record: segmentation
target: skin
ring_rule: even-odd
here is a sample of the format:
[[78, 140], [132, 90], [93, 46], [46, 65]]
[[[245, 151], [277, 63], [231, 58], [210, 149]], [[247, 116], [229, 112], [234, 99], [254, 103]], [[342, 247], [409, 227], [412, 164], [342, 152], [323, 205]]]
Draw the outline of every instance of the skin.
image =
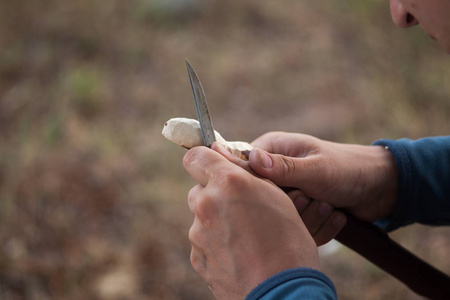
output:
[[395, 208], [397, 189], [397, 172], [394, 160], [390, 152], [380, 146], [366, 146], [334, 143], [318, 139], [311, 136], [301, 134], [278, 132], [272, 132], [262, 136], [252, 143], [256, 147], [250, 154], [249, 163], [253, 171], [260, 176], [270, 179], [279, 186], [292, 187], [297, 189], [290, 196], [308, 229], [316, 241], [317, 245], [322, 245], [336, 236], [345, 223], [346, 219], [344, 214], [334, 210], [335, 207], [344, 208], [361, 220], [369, 222], [391, 215]]
[[394, 22], [398, 27], [406, 28], [417, 25], [420, 25], [429, 36], [437, 41], [442, 48], [450, 54], [450, 1], [446, 0], [390, 0], [391, 15]]
[[[305, 135], [289, 133], [273, 132], [261, 136], [253, 144], [270, 152], [257, 148], [250, 152], [249, 161], [244, 161], [234, 156], [221, 146], [215, 143], [212, 148], [196, 147], [187, 152], [183, 161], [184, 167], [198, 183], [189, 193], [188, 199], [189, 207], [195, 218], [188, 236], [192, 245], [191, 264], [208, 285], [217, 299], [243, 299], [255, 287], [266, 279], [284, 270], [299, 267], [320, 269], [316, 245], [324, 244], [337, 234], [345, 223], [344, 214], [334, 210], [332, 204], [345, 207], [362, 219], [370, 221], [391, 213], [395, 204], [396, 182], [395, 168], [389, 151], [381, 147], [338, 144], [324, 141]], [[296, 188], [287, 194], [279, 186]], [[312, 202], [309, 197], [317, 199]], [[364, 203], [358, 201], [365, 198]]]
[[[188, 198], [189, 207], [195, 217], [188, 236], [192, 244], [191, 261], [194, 268], [209, 286], [217, 299], [243, 299], [259, 283], [281, 271], [297, 267], [320, 268], [316, 245], [324, 244], [336, 235], [346, 223], [345, 216], [334, 208], [344, 208], [357, 217], [368, 222], [391, 215], [395, 207], [397, 188], [397, 172], [394, 161], [388, 150], [378, 146], [348, 145], [328, 142], [306, 135], [277, 132], [263, 135], [253, 143], [256, 148], [250, 154], [248, 163], [233, 156], [225, 149], [215, 144], [211, 148], [195, 147], [187, 152], [183, 161], [185, 168], [198, 183], [190, 192]], [[450, 53], [450, 0], [390, 0], [391, 13], [395, 25], [406, 28], [420, 24], [426, 32]], [[277, 186], [295, 188], [287, 194]]]
[[289, 197], [278, 187], [268, 180], [256, 176], [249, 171], [248, 164], [234, 157], [222, 147], [213, 143], [212, 150], [205, 147], [195, 147], [187, 152], [183, 161], [185, 168], [198, 183], [189, 193], [188, 200], [190, 210], [196, 216], [188, 236], [192, 244], [191, 257], [191, 264], [208, 285], [217, 299], [244, 299], [247, 294], [262, 281], [282, 271], [300, 266], [319, 269], [319, 259], [315, 243], [302, 221]]

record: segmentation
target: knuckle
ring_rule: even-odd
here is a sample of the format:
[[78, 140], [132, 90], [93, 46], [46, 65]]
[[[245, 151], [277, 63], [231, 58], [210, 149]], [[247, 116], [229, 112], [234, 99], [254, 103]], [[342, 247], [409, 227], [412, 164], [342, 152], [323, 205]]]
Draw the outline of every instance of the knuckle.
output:
[[234, 187], [239, 184], [242, 180], [242, 178], [241, 174], [238, 174], [241, 172], [237, 172], [234, 171], [230, 172], [225, 172], [221, 177], [221, 184], [227, 187]]
[[200, 250], [200, 249], [204, 249], [208, 243], [208, 231], [204, 229], [204, 228], [201, 223], [198, 219], [196, 219], [190, 228], [188, 233], [188, 237], [193, 249]]
[[190, 203], [194, 201], [195, 201], [196, 187], [194, 187], [189, 191], [188, 196], [188, 202]]
[[191, 249], [190, 261], [193, 268], [199, 275], [203, 276], [204, 270], [205, 270], [204, 263], [202, 258], [196, 251], [192, 250]]
[[239, 194], [243, 193], [245, 191], [250, 190], [251, 186], [250, 180], [248, 175], [251, 175], [248, 173], [244, 173], [237, 169], [236, 171], [224, 173], [221, 178], [221, 184], [223, 192], [224, 197], [222, 199], [230, 200], [234, 198]]
[[296, 174], [298, 170], [297, 165], [294, 158], [287, 156], [281, 156], [281, 174], [286, 178], [290, 178]]
[[199, 260], [198, 256], [193, 252], [195, 251], [191, 251], [190, 258], [191, 265], [193, 266], [194, 270], [198, 271], [197, 270], [199, 264]]
[[198, 185], [197, 185], [190, 190], [188, 194], [188, 202], [189, 208], [190, 208], [192, 212], [194, 212], [193, 209], [195, 206], [197, 195], [199, 194], [198, 191]]
[[189, 230], [188, 236], [189, 240], [190, 241], [192, 245], [194, 245], [198, 246], [199, 244], [200, 236], [201, 236], [195, 225], [193, 225]]
[[196, 197], [193, 209], [195, 215], [198, 219], [204, 226], [209, 227], [211, 223], [211, 220], [213, 220], [215, 216], [216, 209], [214, 208], [215, 206], [215, 199], [208, 194], [206, 193], [202, 193], [202, 194]]

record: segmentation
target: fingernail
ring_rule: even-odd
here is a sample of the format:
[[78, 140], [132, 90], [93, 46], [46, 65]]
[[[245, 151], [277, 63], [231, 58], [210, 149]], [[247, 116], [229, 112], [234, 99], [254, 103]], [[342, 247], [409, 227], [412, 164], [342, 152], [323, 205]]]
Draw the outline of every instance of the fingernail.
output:
[[319, 215], [322, 216], [326, 216], [328, 215], [332, 212], [333, 208], [331, 205], [325, 202], [321, 202], [318, 208]]
[[268, 169], [272, 168], [273, 164], [273, 162], [270, 156], [266, 154], [263, 150], [256, 148], [252, 151], [255, 151], [256, 150], [258, 154], [262, 164], [263, 168]]
[[293, 202], [296, 208], [299, 213], [303, 212], [303, 211], [307, 206], [310, 202], [310, 200], [302, 194], [303, 195], [299, 195], [293, 199]]
[[338, 214], [334, 219], [332, 223], [334, 225], [332, 226], [338, 227], [342, 227], [344, 224], [346, 220], [345, 216], [341, 215], [342, 214]]
[[305, 208], [307, 207], [310, 202], [310, 198], [306, 197], [302, 191], [297, 189], [294, 189], [294, 190], [287, 192], [287, 194], [293, 202], [296, 208], [299, 213], [302, 213]]

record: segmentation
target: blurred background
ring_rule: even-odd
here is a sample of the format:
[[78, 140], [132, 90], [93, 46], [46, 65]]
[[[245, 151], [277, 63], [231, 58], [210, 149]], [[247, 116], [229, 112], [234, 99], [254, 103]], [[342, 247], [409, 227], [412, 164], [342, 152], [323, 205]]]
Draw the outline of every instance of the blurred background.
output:
[[[213, 299], [212, 294], [192, 269], [189, 260], [190, 246], [187, 236], [192, 219], [186, 203], [188, 190], [195, 184], [182, 167], [183, 149], [164, 139], [161, 134], [164, 122], [173, 117], [197, 118], [183, 58], [188, 58], [198, 73], [205, 89], [216, 129], [228, 140], [251, 141], [267, 131], [280, 130], [305, 133], [337, 142], [369, 144], [379, 138], [417, 137], [449, 134], [450, 104], [450, 62], [448, 56], [418, 28], [402, 30], [391, 23], [388, 0], [297, 1], [283, 0], [204, 0], [56, 1], [0, 0], [0, 299]], [[322, 257], [323, 269], [335, 283], [340, 299], [420, 299], [396, 280], [344, 247], [338, 247]], [[448, 228], [432, 228], [416, 225], [396, 231], [392, 236], [407, 248], [450, 274], [450, 237]]]

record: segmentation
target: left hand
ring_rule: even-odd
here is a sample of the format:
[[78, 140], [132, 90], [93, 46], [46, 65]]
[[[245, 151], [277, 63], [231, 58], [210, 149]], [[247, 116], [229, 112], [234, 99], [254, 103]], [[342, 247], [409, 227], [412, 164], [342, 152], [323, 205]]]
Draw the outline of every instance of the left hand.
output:
[[300, 190], [293, 190], [287, 193], [293, 202], [303, 222], [309, 231], [317, 245], [318, 246], [324, 245], [338, 235], [345, 225], [347, 220], [346, 216], [342, 211], [336, 210], [333, 206], [326, 202], [315, 200], [308, 197]]
[[205, 147], [196, 147], [188, 151], [183, 160], [185, 168], [198, 183], [189, 193], [188, 200], [190, 210], [196, 215], [188, 237], [192, 243], [191, 262], [194, 268], [210, 287], [217, 299], [244, 299], [248, 293], [260, 283], [279, 272], [298, 267], [305, 267], [319, 269], [319, 259], [315, 243], [302, 221], [291, 199], [279, 188], [268, 180], [257, 177], [249, 172], [245, 162], [236, 160], [225, 150], [213, 144], [212, 150]]

